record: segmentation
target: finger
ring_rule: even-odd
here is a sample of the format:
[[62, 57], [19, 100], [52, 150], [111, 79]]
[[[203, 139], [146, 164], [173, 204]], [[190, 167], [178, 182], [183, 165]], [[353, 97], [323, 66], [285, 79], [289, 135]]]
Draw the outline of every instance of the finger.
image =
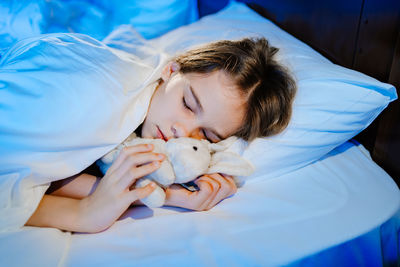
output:
[[229, 175], [223, 174], [219, 174], [228, 184], [229, 186], [227, 187], [231, 190], [228, 193], [227, 197], [228, 197], [236, 193], [237, 191], [237, 186], [234, 177]]
[[212, 186], [204, 180], [199, 180], [199, 177], [195, 182], [199, 187], [199, 191], [192, 192], [179, 185], [172, 185], [166, 189], [166, 204], [169, 205], [200, 211], [202, 210], [203, 204], [208, 198], [212, 192]]
[[129, 188], [136, 180], [149, 174], [153, 172], [158, 169], [161, 165], [162, 164], [158, 161], [153, 161], [153, 162], [137, 167], [131, 167], [121, 178], [118, 183], [119, 186], [123, 189]]
[[134, 153], [138, 153], [149, 152], [153, 150], [154, 148], [155, 147], [151, 144], [139, 144], [141, 145], [130, 146], [124, 147], [121, 151], [117, 158], [114, 162], [110, 167], [107, 172], [111, 173], [112, 172], [116, 169], [118, 169], [121, 164], [123, 163], [128, 156]]
[[206, 207], [204, 208], [207, 210], [211, 209], [221, 201], [226, 198], [235, 193], [237, 189], [236, 190], [236, 185], [230, 181], [230, 179], [223, 176], [219, 174], [211, 175], [211, 177], [215, 179], [217, 183], [219, 183], [220, 186], [218, 191], [212, 200], [208, 202]]
[[143, 187], [132, 189], [134, 190], [129, 191], [128, 196], [129, 194], [129, 199], [130, 203], [132, 203], [137, 200], [140, 199], [144, 198], [148, 196], [155, 190], [156, 186], [157, 185], [153, 182], [150, 182], [150, 183]]
[[123, 176], [128, 172], [132, 171], [132, 168], [143, 165], [153, 162], [162, 160], [166, 157], [162, 154], [150, 152], [144, 152], [142, 153], [136, 153], [128, 155], [125, 159], [120, 165], [113, 173], [118, 181], [122, 176]]
[[220, 186], [219, 183], [212, 178], [207, 175], [208, 176], [203, 176], [198, 179], [198, 180], [194, 182], [199, 186], [200, 190], [197, 192], [199, 192], [198, 197], [204, 199], [199, 207], [199, 210], [208, 210], [209, 205], [213, 200], [217, 194], [219, 190]]

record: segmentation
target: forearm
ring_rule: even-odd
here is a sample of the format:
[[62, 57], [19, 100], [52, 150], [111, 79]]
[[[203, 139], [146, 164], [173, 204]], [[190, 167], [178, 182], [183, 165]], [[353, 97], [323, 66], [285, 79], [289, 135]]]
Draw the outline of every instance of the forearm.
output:
[[96, 189], [99, 179], [95, 176], [84, 173], [77, 175], [61, 180], [52, 183], [46, 194], [50, 194], [55, 196], [70, 197], [68, 198], [82, 199], [86, 197], [92, 193]]
[[[65, 179], [53, 182], [50, 187], [46, 193], [47, 194], [55, 196], [59, 196], [77, 199], [82, 199], [88, 196], [93, 193], [97, 186], [100, 180], [100, 178], [84, 173], [82, 174], [76, 175]], [[139, 200], [138, 200], [131, 204], [136, 206], [144, 204]]]
[[49, 195], [44, 195], [39, 205], [33, 214], [26, 223], [25, 226], [51, 227], [69, 231], [88, 231], [87, 227], [84, 227], [81, 223], [81, 200], [76, 199], [57, 196]]
[[69, 231], [89, 232], [91, 230], [86, 226], [82, 225], [82, 214], [81, 209], [82, 203], [81, 199], [85, 198], [93, 192], [98, 183], [97, 177], [84, 173], [61, 180], [52, 183], [45, 195], [43, 197], [36, 210], [26, 223], [26, 226], [51, 227]]

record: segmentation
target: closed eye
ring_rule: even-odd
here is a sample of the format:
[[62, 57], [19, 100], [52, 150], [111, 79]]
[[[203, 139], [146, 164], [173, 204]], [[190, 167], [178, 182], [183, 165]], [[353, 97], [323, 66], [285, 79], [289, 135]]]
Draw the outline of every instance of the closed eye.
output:
[[208, 137], [205, 130], [203, 128], [201, 131], [203, 136], [209, 141], [212, 142]]
[[212, 138], [210, 138], [207, 134], [207, 132], [203, 129], [201, 130], [203, 135], [209, 142], [213, 143], [218, 142]]
[[182, 97], [182, 103], [184, 107], [192, 112], [194, 111], [188, 106], [188, 105], [185, 98], [186, 97]]

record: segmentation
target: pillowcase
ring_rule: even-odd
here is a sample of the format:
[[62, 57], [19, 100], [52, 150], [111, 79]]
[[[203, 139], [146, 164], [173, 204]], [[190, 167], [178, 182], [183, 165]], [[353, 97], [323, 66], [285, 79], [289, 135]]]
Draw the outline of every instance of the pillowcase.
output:
[[298, 90], [294, 103], [292, 119], [285, 131], [275, 136], [255, 139], [244, 151], [242, 155], [255, 164], [256, 171], [250, 179], [258, 177], [272, 178], [302, 167], [320, 158], [339, 145], [350, 139], [368, 126], [389, 103], [397, 98], [395, 88], [391, 85], [382, 82], [358, 72], [334, 64], [308, 46], [281, 29], [268, 20], [262, 17], [242, 3], [233, 2], [219, 13], [207, 16], [188, 26], [182, 27], [151, 41], [152, 45], [172, 55], [204, 43], [224, 39], [240, 39], [244, 37], [266, 37], [272, 45], [280, 49], [276, 58], [291, 71], [297, 82]]

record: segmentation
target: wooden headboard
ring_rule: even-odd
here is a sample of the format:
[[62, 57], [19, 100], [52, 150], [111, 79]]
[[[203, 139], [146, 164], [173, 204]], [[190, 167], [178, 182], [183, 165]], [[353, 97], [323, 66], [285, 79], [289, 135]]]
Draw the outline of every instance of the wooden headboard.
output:
[[[335, 63], [364, 73], [381, 81], [393, 84], [397, 89], [398, 95], [400, 95], [400, 0], [325, 0], [321, 1], [315, 0], [240, 0], [265, 17], [272, 21], [286, 31], [309, 45]], [[400, 99], [392, 103], [370, 126], [355, 138], [369, 150], [374, 160], [390, 174], [400, 187]], [[213, 13], [228, 1], [199, 0], [200, 15], [202, 15], [202, 6], [208, 6]]]

